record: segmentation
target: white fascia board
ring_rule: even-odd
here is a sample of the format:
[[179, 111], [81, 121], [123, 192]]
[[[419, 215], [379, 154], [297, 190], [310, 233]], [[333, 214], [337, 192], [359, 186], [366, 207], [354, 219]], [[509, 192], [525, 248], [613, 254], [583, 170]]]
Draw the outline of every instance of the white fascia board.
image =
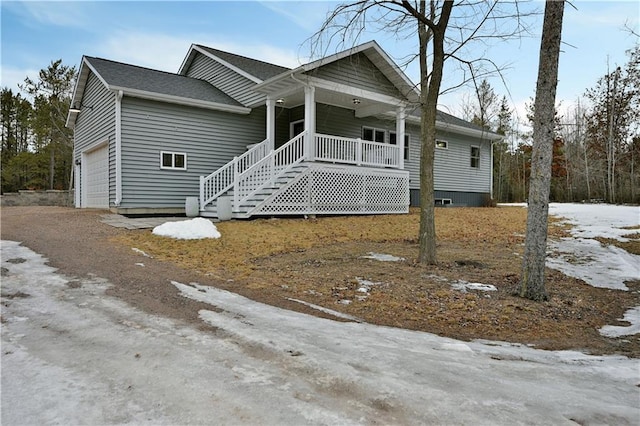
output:
[[406, 106], [406, 101], [395, 97], [355, 87], [310, 76], [301, 76], [300, 79], [317, 88], [328, 90], [341, 93], [360, 98], [372, 100], [376, 102], [384, 103], [394, 106]]
[[265, 88], [279, 81], [287, 79], [294, 74], [298, 74], [303, 71], [301, 66], [293, 70], [287, 71], [283, 73], [270, 78], [260, 83], [253, 88], [253, 90], [259, 92], [268, 94], [269, 90]]
[[224, 66], [230, 69], [248, 79], [258, 84], [263, 82], [262, 80], [233, 65], [209, 52], [197, 46], [193, 46], [193, 49], [214, 60], [218, 62]]
[[187, 54], [183, 60], [183, 61], [179, 69], [178, 74], [183, 75], [184, 75], [186, 68], [190, 65], [193, 60], [195, 56], [195, 44], [191, 44], [191, 45]]
[[[468, 128], [466, 127], [453, 124], [445, 123], [441, 121], [436, 121], [436, 129], [449, 131], [466, 136], [470, 136], [492, 141], [503, 139], [503, 136], [494, 133], [489, 131]], [[405, 121], [415, 124], [421, 124], [421, 120], [419, 117], [411, 116], [407, 116]], [[388, 113], [384, 116], [396, 116], [392, 113]]]
[[170, 95], [156, 93], [116, 86], [110, 86], [109, 89], [116, 91], [122, 90], [127, 96], [176, 104], [203, 108], [208, 109], [241, 114], [250, 114], [251, 108], [241, 107], [194, 99]]
[[322, 58], [306, 64], [300, 67], [304, 72], [307, 72], [327, 64], [347, 57], [365, 50], [378, 44], [374, 41], [370, 41], [365, 43]]
[[375, 44], [375, 42], [371, 41], [364, 44], [348, 49], [326, 57], [321, 58], [312, 62], [302, 65], [296, 68], [270, 78], [262, 82], [255, 87], [254, 90], [266, 92], [264, 88], [278, 81], [289, 78], [291, 76], [296, 75], [300, 75], [303, 73], [308, 72], [321, 66], [352, 55], [361, 51]]
[[[90, 63], [84, 55], [81, 62], [80, 71], [77, 78], [74, 89], [71, 102], [72, 107], [77, 103], [81, 102], [89, 75], [90, 72], [93, 72], [107, 90], [109, 87], [106, 82]], [[71, 128], [75, 126], [75, 121], [77, 118], [78, 113], [69, 111], [65, 127]]]

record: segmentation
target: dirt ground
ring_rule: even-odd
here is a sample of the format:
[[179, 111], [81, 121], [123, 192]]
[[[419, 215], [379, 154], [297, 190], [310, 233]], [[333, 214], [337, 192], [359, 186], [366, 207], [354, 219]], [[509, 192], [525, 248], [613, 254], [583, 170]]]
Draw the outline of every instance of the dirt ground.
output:
[[[199, 303], [181, 298], [170, 281], [193, 282], [220, 287], [269, 304], [321, 316], [328, 316], [297, 301], [317, 305], [357, 317], [369, 323], [420, 330], [463, 340], [484, 339], [524, 343], [543, 349], [573, 349], [595, 354], [619, 354], [640, 358], [640, 338], [636, 336], [612, 339], [601, 336], [597, 330], [604, 325], [618, 325], [625, 311], [640, 304], [640, 282], [627, 282], [628, 292], [596, 288], [552, 270], [547, 270], [548, 302], [531, 302], [515, 295], [519, 278], [526, 211], [520, 208], [437, 209], [438, 266], [423, 266], [415, 263], [418, 216], [415, 211], [408, 215], [305, 219], [267, 219], [228, 222], [217, 224], [223, 236], [220, 240], [179, 241], [153, 236], [149, 230], [129, 231], [113, 228], [99, 222], [101, 212], [56, 208], [15, 208], [2, 208], [2, 239], [18, 241], [49, 258], [52, 265], [71, 276], [98, 275], [114, 283], [111, 293], [148, 312], [196, 322]], [[495, 285], [496, 291], [455, 290], [451, 285], [466, 282]], [[383, 262], [365, 257], [371, 253], [387, 254], [406, 259], [398, 262]], [[567, 231], [561, 226], [551, 224], [549, 238], [559, 238]], [[153, 256], [149, 258], [133, 251], [134, 246]]]

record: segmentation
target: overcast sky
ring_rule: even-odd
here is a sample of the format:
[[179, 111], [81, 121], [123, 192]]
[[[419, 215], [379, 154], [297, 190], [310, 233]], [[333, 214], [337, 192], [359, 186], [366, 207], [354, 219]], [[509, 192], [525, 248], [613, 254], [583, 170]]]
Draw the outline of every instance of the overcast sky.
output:
[[[206, 1], [184, 2], [162, 1], [72, 1], [24, 2], [1, 0], [1, 85], [15, 90], [27, 75], [33, 77], [53, 60], [61, 58], [64, 64], [78, 66], [84, 54], [172, 72], [177, 72], [192, 42], [286, 66], [293, 67], [308, 61], [311, 51], [308, 40], [320, 27], [326, 16], [338, 3], [322, 1]], [[561, 58], [558, 97], [565, 106], [573, 102], [607, 72], [607, 63], [611, 69], [626, 62], [625, 52], [639, 40], [624, 29], [625, 25], [638, 31], [640, 4], [637, 0], [609, 1], [574, 0], [566, 9], [563, 36], [564, 46]], [[506, 68], [503, 74], [506, 85], [498, 78], [490, 80], [497, 93], [507, 95], [519, 111], [523, 111], [524, 102], [534, 95], [542, 19], [540, 15], [529, 20], [532, 30], [532, 36], [515, 41], [496, 43], [483, 48], [481, 55]], [[385, 31], [373, 31], [362, 34], [360, 42], [375, 39], [389, 55], [399, 63], [416, 49], [416, 36], [410, 35], [404, 41]], [[463, 88], [440, 98], [440, 108], [458, 114], [461, 103], [470, 89]], [[405, 68], [408, 78], [418, 81], [418, 66], [414, 63]], [[544, 2], [534, 1], [524, 7], [543, 9]]]

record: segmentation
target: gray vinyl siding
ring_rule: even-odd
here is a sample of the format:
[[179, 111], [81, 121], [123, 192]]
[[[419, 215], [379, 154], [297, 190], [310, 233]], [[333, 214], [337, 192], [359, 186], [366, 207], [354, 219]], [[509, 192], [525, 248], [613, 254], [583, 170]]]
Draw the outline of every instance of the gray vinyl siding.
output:
[[[485, 192], [470, 192], [448, 191], [440, 191], [436, 190], [434, 193], [434, 199], [450, 199], [451, 203], [448, 207], [481, 207], [485, 206], [491, 193]], [[419, 194], [420, 193], [419, 189], [410, 189], [410, 206], [417, 207], [420, 205]], [[441, 207], [447, 207], [446, 205]]]
[[[81, 159], [82, 152], [92, 148], [97, 144], [108, 141], [109, 147], [109, 199], [111, 204], [115, 198], [115, 94], [107, 89], [97, 77], [91, 72], [89, 74], [82, 100], [83, 109], [77, 117], [74, 129], [74, 162]], [[82, 191], [82, 183], [80, 177], [76, 175], [76, 191]]]
[[[199, 176], [210, 174], [238, 155], [246, 151], [247, 145], [260, 142], [265, 139], [265, 107], [256, 109], [249, 116], [132, 98], [125, 96], [122, 102], [122, 181], [123, 191], [122, 208], [184, 208], [185, 198], [199, 196]], [[160, 169], [160, 151], [187, 153], [187, 171]]]
[[322, 66], [308, 73], [309, 75], [323, 79], [379, 93], [404, 99], [394, 84], [389, 81], [371, 61], [366, 55], [360, 52], [356, 54]]
[[201, 53], [197, 53], [186, 73], [187, 76], [205, 80], [245, 106], [253, 105], [264, 100], [265, 96], [252, 90], [256, 83], [237, 73]]
[[[481, 143], [481, 139], [439, 131], [437, 137], [448, 141], [448, 150], [436, 149], [434, 169], [435, 189], [439, 191], [450, 191], [476, 193], [490, 193], [491, 172], [490, 155], [490, 141], [485, 141]], [[316, 128], [319, 133], [355, 138], [361, 137], [362, 127], [366, 126], [384, 130], [388, 132], [395, 132], [396, 126], [395, 119], [382, 119], [371, 117], [356, 119], [353, 110], [318, 104], [316, 115]], [[410, 171], [410, 189], [419, 189], [420, 137], [420, 129], [418, 125], [407, 124], [404, 129], [409, 136], [409, 157], [405, 162], [405, 170]], [[476, 169], [470, 166], [470, 146], [477, 146], [481, 148], [480, 161], [480, 168]]]

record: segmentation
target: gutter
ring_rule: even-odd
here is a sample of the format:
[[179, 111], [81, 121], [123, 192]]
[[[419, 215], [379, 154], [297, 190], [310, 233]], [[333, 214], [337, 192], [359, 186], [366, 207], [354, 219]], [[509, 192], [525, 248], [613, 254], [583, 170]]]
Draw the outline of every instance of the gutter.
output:
[[249, 114], [252, 109], [241, 106], [227, 105], [214, 102], [200, 100], [171, 95], [161, 94], [135, 89], [117, 86], [109, 86], [111, 90], [123, 92], [129, 96], [144, 99], [166, 102], [176, 104], [189, 106], [240, 114]]

